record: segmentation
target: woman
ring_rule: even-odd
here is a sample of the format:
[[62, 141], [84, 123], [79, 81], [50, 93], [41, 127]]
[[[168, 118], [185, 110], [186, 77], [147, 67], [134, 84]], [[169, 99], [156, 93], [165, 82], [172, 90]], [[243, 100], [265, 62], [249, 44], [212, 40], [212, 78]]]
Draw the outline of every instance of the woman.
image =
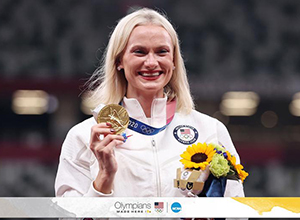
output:
[[[179, 162], [180, 156], [187, 146], [197, 142], [220, 143], [225, 146], [228, 151], [237, 158], [239, 164], [239, 158], [225, 126], [215, 119], [194, 110], [194, 104], [191, 96], [177, 35], [169, 21], [162, 15], [155, 11], [148, 9], [142, 9], [125, 16], [117, 25], [111, 36], [102, 67], [95, 72], [90, 81], [90, 87], [95, 90], [90, 98], [99, 105], [94, 111], [94, 117], [86, 120], [72, 128], [68, 134], [62, 148], [55, 186], [56, 196], [75, 196], [158, 197], [174, 197], [183, 196], [179, 190], [175, 188], [173, 182], [176, 177], [176, 169], [183, 165]], [[139, 130], [134, 130], [134, 124], [125, 131], [127, 136], [133, 135], [125, 141], [124, 136], [116, 134], [110, 123], [97, 123], [95, 119], [100, 109], [109, 104], [120, 104], [126, 109], [130, 117], [138, 123], [142, 123], [144, 127]], [[243, 189], [240, 181], [227, 181], [225, 196], [243, 196]], [[156, 133], [152, 136], [149, 132]]]

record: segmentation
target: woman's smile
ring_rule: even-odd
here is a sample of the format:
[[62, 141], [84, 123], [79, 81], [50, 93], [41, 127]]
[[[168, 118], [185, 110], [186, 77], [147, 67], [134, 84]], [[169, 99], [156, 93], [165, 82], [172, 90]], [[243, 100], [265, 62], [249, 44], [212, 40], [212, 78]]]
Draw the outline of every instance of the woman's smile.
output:
[[158, 78], [163, 72], [164, 71], [139, 71], [138, 74], [145, 78], [147, 80], [154, 80]]

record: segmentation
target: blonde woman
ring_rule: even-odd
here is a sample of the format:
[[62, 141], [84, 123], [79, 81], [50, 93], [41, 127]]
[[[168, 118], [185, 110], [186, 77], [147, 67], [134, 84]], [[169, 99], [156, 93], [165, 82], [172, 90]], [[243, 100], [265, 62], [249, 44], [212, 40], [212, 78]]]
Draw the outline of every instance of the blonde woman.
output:
[[[183, 166], [180, 162], [180, 155], [188, 145], [207, 142], [220, 143], [225, 146], [228, 151], [237, 158], [239, 164], [239, 157], [224, 125], [215, 119], [194, 110], [194, 105], [188, 83], [185, 67], [180, 51], [179, 41], [176, 32], [165, 16], [153, 10], [145, 8], [129, 14], [119, 21], [110, 38], [102, 65], [94, 74], [89, 82], [92, 95], [88, 98], [99, 105], [94, 111], [94, 116], [73, 127], [69, 132], [63, 144], [60, 159], [55, 186], [56, 196], [81, 196], [104, 197], [110, 196], [123, 197], [180, 197], [185, 196], [174, 186], [173, 181], [176, 177], [176, 169]], [[100, 110], [107, 104], [120, 104], [126, 109], [133, 122], [143, 124], [139, 131], [132, 123], [125, 131], [127, 136], [133, 135], [125, 141], [124, 136], [117, 134], [110, 123], [97, 123], [95, 118]], [[227, 181], [225, 196], [244, 196], [241, 181]]]

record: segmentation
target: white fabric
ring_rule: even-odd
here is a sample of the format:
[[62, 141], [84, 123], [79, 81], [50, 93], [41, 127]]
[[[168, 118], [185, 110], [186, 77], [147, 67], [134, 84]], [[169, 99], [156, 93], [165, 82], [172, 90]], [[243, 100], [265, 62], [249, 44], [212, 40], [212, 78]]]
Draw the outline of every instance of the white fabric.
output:
[[[176, 113], [173, 120], [165, 130], [154, 136], [146, 136], [127, 129], [126, 135], [134, 134], [123, 144], [115, 148], [115, 153], [118, 164], [118, 170], [115, 177], [114, 186], [114, 192], [109, 195], [105, 195], [96, 191], [91, 183], [95, 178], [98, 172], [98, 162], [89, 147], [89, 143], [91, 127], [97, 123], [94, 117], [88, 119], [74, 126], [68, 133], [62, 147], [57, 175], [55, 185], [56, 196], [87, 196], [94, 197], [98, 196], [133, 197], [181, 197], [183, 196], [178, 189], [173, 187], [173, 181], [176, 177], [176, 169], [183, 166], [180, 161], [180, 156], [186, 149], [187, 145], [181, 143], [174, 137], [173, 132], [176, 127], [180, 125], [189, 125], [194, 127], [198, 131], [199, 135], [195, 143], [202, 142], [222, 144], [232, 154], [237, 158], [237, 163], [241, 162], [226, 128], [222, 123], [215, 119], [194, 110], [187, 115]], [[156, 127], [161, 127], [165, 125], [166, 121], [166, 98], [162, 98], [153, 100], [151, 112], [151, 126]], [[148, 121], [139, 103], [136, 99], [130, 99], [124, 98], [123, 105], [126, 109], [131, 117], [148, 124]], [[241, 183], [237, 181], [228, 181], [225, 194], [227, 196], [244, 196], [243, 187]], [[95, 116], [103, 106], [102, 104], [95, 109]]]

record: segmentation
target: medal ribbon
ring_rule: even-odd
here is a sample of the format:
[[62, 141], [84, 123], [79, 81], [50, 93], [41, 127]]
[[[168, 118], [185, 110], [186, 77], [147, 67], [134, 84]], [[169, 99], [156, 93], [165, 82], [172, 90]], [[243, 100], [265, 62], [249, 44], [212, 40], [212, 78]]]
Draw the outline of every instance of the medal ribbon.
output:
[[133, 118], [129, 117], [129, 123], [128, 128], [134, 131], [144, 135], [151, 136], [157, 134], [162, 131], [169, 125], [173, 118], [175, 114], [176, 106], [176, 100], [174, 100], [172, 101], [167, 103], [166, 109], [167, 117], [166, 125], [160, 128], [156, 128], [146, 124], [140, 121]]

